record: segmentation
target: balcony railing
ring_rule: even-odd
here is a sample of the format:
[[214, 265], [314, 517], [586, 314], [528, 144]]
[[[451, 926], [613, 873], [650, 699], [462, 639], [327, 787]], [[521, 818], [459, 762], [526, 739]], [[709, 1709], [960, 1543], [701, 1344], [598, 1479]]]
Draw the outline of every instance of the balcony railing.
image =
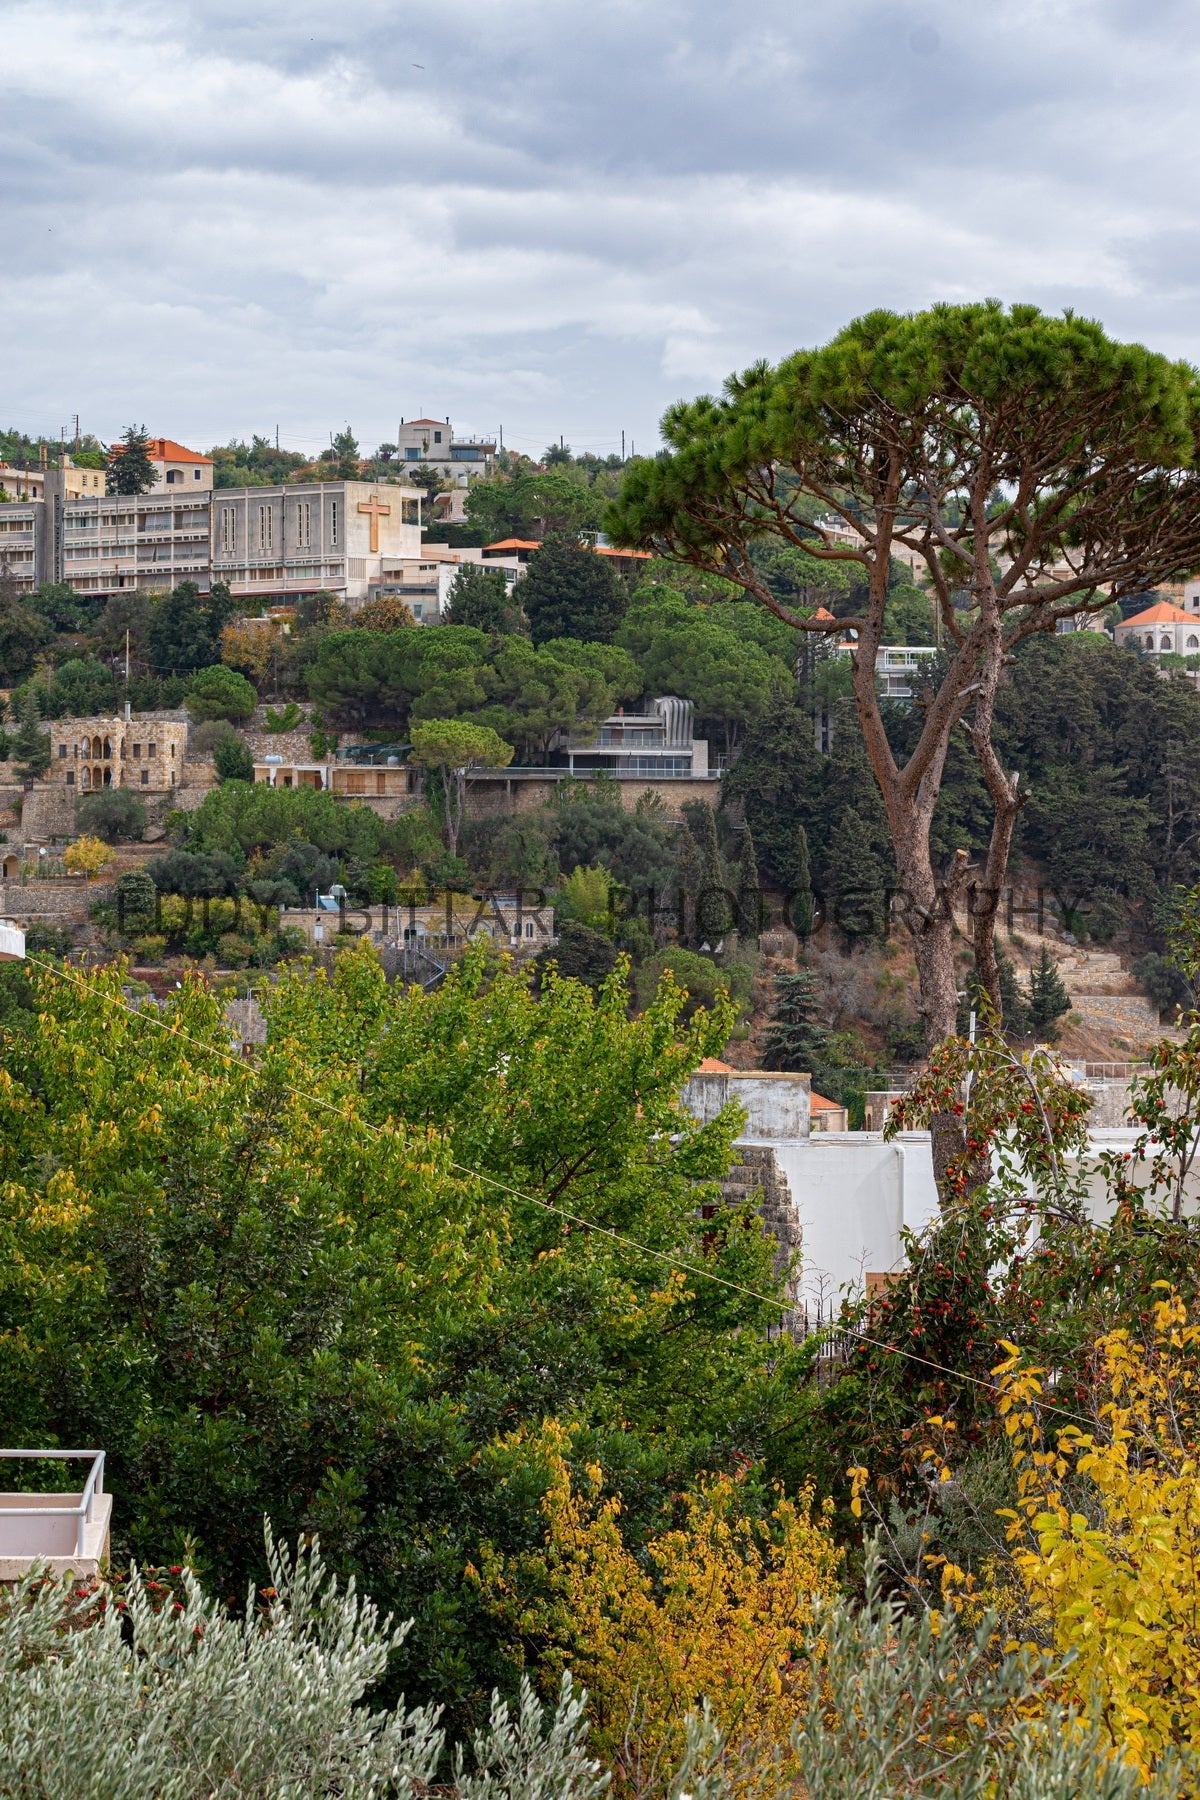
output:
[[[91, 1459], [91, 1466], [78, 1502], [56, 1506], [57, 1494], [0, 1494], [0, 1561], [16, 1557], [38, 1560], [75, 1555], [81, 1558], [98, 1547], [87, 1545], [87, 1531], [95, 1523], [103, 1523], [102, 1537], [107, 1537], [107, 1519], [112, 1503], [103, 1491], [104, 1450], [28, 1449], [0, 1449], [0, 1460], [62, 1461]], [[39, 1532], [35, 1525], [17, 1525], [16, 1521], [52, 1521], [56, 1524]], [[71, 1496], [64, 1493], [60, 1498], [66, 1502]]]

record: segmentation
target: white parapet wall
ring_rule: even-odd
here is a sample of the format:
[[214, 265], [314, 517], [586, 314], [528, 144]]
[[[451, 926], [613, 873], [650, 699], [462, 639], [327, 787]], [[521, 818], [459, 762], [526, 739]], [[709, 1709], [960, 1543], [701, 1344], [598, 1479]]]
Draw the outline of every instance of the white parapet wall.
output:
[[[809, 1076], [804, 1074], [716, 1070], [697, 1072], [684, 1088], [683, 1102], [698, 1119], [710, 1121], [731, 1101], [739, 1102], [747, 1115], [737, 1145], [770, 1148], [787, 1185], [801, 1240], [800, 1303], [827, 1314], [844, 1293], [861, 1294], [870, 1276], [884, 1276], [904, 1266], [904, 1232], [920, 1232], [937, 1216], [939, 1205], [928, 1132], [901, 1132], [886, 1142], [881, 1131], [811, 1132]], [[1106, 1153], [1132, 1157], [1138, 1132], [1129, 1127], [1090, 1130], [1083, 1172], [1084, 1203], [1094, 1221], [1104, 1223], [1110, 1211], [1102, 1160]], [[1182, 1210], [1189, 1216], [1200, 1215], [1200, 1158], [1184, 1184]], [[1132, 1178], [1143, 1185], [1149, 1177], [1145, 1163], [1133, 1163]], [[1070, 1187], [1079, 1174], [1070, 1162], [1063, 1173]], [[1156, 1204], [1165, 1211], [1171, 1202], [1160, 1194]]]
[[0, 961], [23, 960], [25, 956], [25, 934], [22, 928], [6, 920], [0, 919]]

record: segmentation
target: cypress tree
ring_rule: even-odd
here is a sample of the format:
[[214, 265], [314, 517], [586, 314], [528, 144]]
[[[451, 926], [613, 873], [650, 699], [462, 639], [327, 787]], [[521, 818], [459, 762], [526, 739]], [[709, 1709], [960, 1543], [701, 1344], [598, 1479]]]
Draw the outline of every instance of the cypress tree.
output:
[[1028, 1014], [1032, 1028], [1051, 1037], [1057, 1036], [1056, 1021], [1071, 1008], [1071, 998], [1047, 946], [1043, 944], [1038, 957], [1030, 972]]
[[11, 750], [19, 778], [27, 784], [45, 775], [51, 761], [51, 742], [49, 734], [41, 730], [39, 709], [35, 691], [28, 687], [22, 695], [17, 710], [18, 729], [12, 741]]
[[804, 826], [797, 821], [795, 827], [790, 862], [792, 873], [792, 893], [791, 914], [793, 927], [802, 940], [807, 938], [813, 928], [813, 911], [812, 878], [808, 839]]
[[714, 809], [706, 803], [700, 803], [689, 808], [689, 826], [697, 840], [700, 856], [700, 879], [696, 911], [696, 936], [698, 943], [714, 949], [736, 922], [732, 899], [726, 884], [724, 866], [719, 847]]
[[743, 833], [739, 859], [737, 900], [738, 929], [741, 936], [752, 942], [756, 942], [762, 925], [762, 900], [756, 854], [751, 830], [747, 824]]

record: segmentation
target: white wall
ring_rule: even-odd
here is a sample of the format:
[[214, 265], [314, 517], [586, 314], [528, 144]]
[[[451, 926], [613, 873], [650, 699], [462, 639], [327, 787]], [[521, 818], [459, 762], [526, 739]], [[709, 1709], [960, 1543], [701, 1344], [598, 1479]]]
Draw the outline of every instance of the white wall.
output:
[[0, 920], [0, 961], [25, 959], [25, 934], [21, 928], [7, 921]]

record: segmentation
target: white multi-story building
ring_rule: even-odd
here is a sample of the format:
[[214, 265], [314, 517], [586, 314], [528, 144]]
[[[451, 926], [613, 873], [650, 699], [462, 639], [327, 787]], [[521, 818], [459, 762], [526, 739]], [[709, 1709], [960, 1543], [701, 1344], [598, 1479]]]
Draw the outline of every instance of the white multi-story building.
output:
[[143, 495], [72, 497], [64, 470], [47, 470], [40, 497], [0, 504], [0, 574], [26, 593], [45, 582], [65, 582], [81, 593], [104, 595], [131, 590], [162, 592], [190, 579], [204, 592], [220, 579], [241, 599], [283, 603], [326, 589], [351, 602], [365, 598], [387, 561], [421, 557], [420, 490], [395, 485], [334, 481], [284, 487], [210, 490], [202, 479], [194, 489], [168, 479], [177, 470], [167, 463], [157, 490]]
[[387, 563], [421, 555], [420, 489], [352, 481], [332, 481], [306, 485], [217, 490], [212, 496], [211, 566], [213, 580], [224, 580], [237, 598], [282, 601], [325, 590], [351, 601], [365, 599]]
[[397, 438], [397, 455], [400, 462], [411, 466], [424, 465], [464, 488], [471, 480], [491, 475], [497, 449], [496, 440], [484, 438], [455, 438], [450, 420], [422, 419], [401, 421]]
[[1148, 655], [1158, 657], [1164, 655], [1194, 656], [1200, 654], [1200, 616], [1168, 602], [1160, 601], [1116, 625], [1113, 636], [1119, 645], [1134, 645]]

